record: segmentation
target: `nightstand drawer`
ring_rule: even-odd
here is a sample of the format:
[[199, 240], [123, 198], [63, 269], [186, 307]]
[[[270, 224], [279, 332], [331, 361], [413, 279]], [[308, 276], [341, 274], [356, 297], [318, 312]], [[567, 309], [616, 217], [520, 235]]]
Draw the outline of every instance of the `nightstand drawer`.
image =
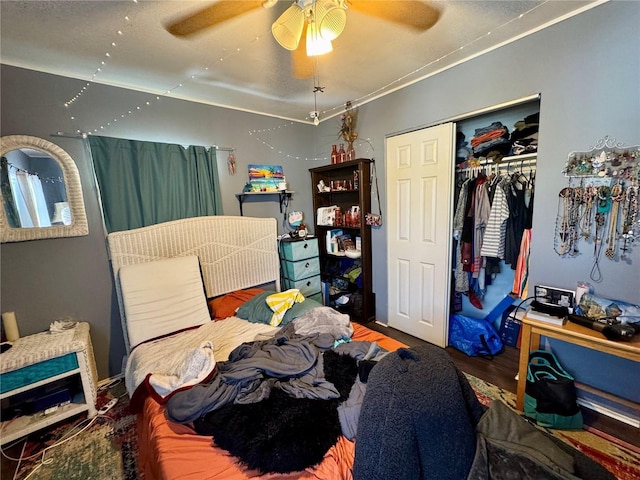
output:
[[0, 393], [5, 393], [40, 381], [78, 368], [79, 366], [76, 353], [70, 353], [65, 355], [47, 360], [36, 364], [26, 366], [22, 368], [1, 374], [0, 377]]
[[296, 281], [285, 279], [283, 280], [284, 290], [293, 289], [291, 288], [299, 289], [302, 294], [306, 297], [317, 293], [321, 291], [321, 286], [320, 275]]
[[318, 256], [318, 242], [317, 238], [310, 238], [305, 240], [289, 241], [282, 241], [281, 247], [282, 253], [282, 257], [284, 260], [295, 261], [302, 260]]
[[290, 280], [299, 280], [320, 274], [320, 265], [319, 260], [316, 256], [315, 258], [311, 258], [294, 262], [286, 260], [282, 261], [283, 275]]

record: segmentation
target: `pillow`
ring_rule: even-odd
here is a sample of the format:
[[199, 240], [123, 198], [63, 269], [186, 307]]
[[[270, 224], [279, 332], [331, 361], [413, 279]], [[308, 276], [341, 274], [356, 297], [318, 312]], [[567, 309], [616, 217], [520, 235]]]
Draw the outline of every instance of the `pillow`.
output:
[[[266, 298], [276, 292], [270, 291], [266, 291], [255, 296], [239, 307], [235, 315], [240, 318], [247, 320], [254, 323], [260, 323], [269, 324], [274, 313], [266, 302]], [[318, 302], [309, 298], [305, 298], [304, 302], [296, 303], [287, 310], [280, 325], [284, 325], [312, 309], [323, 305]]]
[[287, 324], [302, 315], [306, 313], [312, 309], [316, 307], [321, 307], [322, 304], [310, 298], [305, 298], [304, 302], [296, 303], [286, 312], [281, 325]]
[[127, 333], [131, 348], [147, 340], [188, 328], [201, 325], [211, 321], [209, 314], [199, 263], [197, 256], [188, 256], [124, 266], [119, 270], [119, 279], [124, 307]]
[[265, 291], [255, 296], [240, 306], [235, 314], [238, 317], [256, 323], [260, 323], [269, 324], [272, 316], [273, 312], [267, 304], [265, 299], [274, 292], [272, 291]]
[[253, 289], [238, 290], [225, 295], [210, 299], [208, 302], [212, 319], [221, 320], [235, 315], [238, 308], [243, 304], [258, 294], [264, 292], [264, 289], [258, 288], [251, 288]]

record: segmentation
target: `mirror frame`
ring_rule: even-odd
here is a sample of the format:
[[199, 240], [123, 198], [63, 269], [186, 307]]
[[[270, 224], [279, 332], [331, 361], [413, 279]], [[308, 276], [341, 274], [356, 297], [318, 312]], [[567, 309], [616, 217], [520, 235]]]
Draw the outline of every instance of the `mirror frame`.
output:
[[0, 194], [0, 243], [25, 241], [41, 239], [81, 236], [88, 235], [89, 231], [79, 173], [75, 163], [69, 154], [57, 145], [42, 138], [24, 135], [11, 135], [0, 137], [0, 156], [5, 156], [9, 151], [25, 148], [36, 149], [44, 152], [59, 164], [62, 171], [65, 184], [67, 199], [70, 209], [72, 220], [70, 225], [29, 228], [19, 228], [9, 226], [4, 200]]

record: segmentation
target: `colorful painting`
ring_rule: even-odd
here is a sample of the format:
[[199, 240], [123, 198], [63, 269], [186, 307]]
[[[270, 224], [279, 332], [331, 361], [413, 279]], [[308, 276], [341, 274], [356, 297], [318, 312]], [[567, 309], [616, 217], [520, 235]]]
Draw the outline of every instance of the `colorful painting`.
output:
[[249, 164], [248, 167], [249, 172], [249, 176], [250, 182], [257, 179], [264, 180], [272, 180], [277, 183], [284, 180], [283, 166], [271, 165], [267, 165]]
[[252, 191], [277, 191], [279, 183], [284, 182], [285, 180], [284, 174], [282, 166], [272, 165], [267, 165], [249, 164], [248, 167], [250, 183], [252, 187]]

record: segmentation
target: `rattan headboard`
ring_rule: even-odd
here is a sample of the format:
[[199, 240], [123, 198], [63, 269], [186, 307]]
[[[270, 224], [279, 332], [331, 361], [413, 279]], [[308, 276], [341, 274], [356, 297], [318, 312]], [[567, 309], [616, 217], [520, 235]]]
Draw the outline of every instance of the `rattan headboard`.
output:
[[188, 255], [198, 255], [204, 280], [206, 294], [208, 298], [236, 290], [275, 282], [277, 291], [279, 288], [279, 261], [277, 241], [277, 221], [273, 218], [264, 218], [229, 216], [207, 216], [173, 221], [132, 230], [112, 233], [108, 235], [108, 246], [123, 327], [127, 352], [130, 348], [118, 275], [119, 270], [122, 266]]

